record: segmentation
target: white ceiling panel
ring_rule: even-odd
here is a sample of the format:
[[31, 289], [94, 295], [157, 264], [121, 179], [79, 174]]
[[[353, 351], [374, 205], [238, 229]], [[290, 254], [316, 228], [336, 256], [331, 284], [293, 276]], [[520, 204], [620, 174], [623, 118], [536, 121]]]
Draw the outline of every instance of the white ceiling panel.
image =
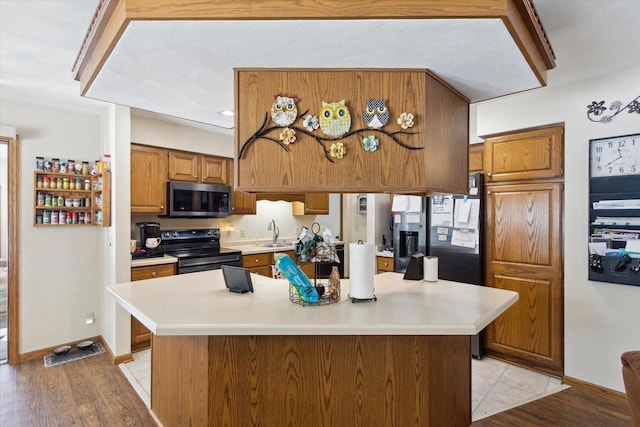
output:
[[135, 21], [130, 24], [87, 93], [89, 97], [228, 128], [233, 127], [233, 119], [221, 117], [216, 112], [221, 109], [233, 107], [233, 67], [334, 68], [413, 68], [430, 69], [472, 101], [476, 101], [541, 86], [500, 20], [462, 20], [307, 21]]

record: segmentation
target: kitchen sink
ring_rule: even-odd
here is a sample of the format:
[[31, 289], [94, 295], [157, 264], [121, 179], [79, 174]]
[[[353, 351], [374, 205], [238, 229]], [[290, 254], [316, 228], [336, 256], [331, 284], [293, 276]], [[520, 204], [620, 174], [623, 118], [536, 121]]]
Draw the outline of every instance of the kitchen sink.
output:
[[258, 245], [261, 247], [272, 247], [270, 248], [279, 247], [294, 247], [295, 245], [294, 243], [282, 242], [278, 243], [270, 243]]

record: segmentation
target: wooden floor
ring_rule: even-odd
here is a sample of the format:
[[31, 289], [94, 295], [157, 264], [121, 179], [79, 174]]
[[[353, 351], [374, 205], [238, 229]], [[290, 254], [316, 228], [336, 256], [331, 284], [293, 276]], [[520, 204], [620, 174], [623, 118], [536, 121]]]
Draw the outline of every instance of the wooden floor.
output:
[[632, 427], [632, 421], [627, 403], [598, 392], [587, 391], [583, 388], [572, 386], [572, 387], [546, 397], [495, 415], [472, 423], [472, 427], [511, 427], [515, 426], [538, 427], [599, 427]]
[[112, 364], [107, 354], [105, 353], [56, 366], [45, 368], [42, 357], [14, 366], [0, 365], [0, 427], [79, 426], [156, 426], [147, 408], [119, 369]]
[[[113, 366], [105, 353], [46, 369], [42, 359], [31, 360], [16, 366], [0, 365], [0, 427], [78, 426], [156, 426], [146, 407], [126, 379], [118, 367]], [[471, 427], [538, 426], [570, 427], [583, 426], [631, 427], [632, 423], [627, 404], [599, 393], [588, 392], [578, 387], [571, 388], [510, 410], [475, 422]]]

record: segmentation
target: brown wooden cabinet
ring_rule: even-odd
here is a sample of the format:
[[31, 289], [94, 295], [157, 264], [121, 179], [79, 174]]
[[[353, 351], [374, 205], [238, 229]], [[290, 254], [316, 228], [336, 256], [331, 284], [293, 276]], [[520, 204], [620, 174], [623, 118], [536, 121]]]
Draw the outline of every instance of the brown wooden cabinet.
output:
[[[232, 193], [232, 214], [256, 214], [257, 210], [256, 205], [257, 201], [256, 194], [239, 191], [234, 189]], [[234, 167], [234, 159], [229, 159], [229, 185], [233, 188], [235, 187], [234, 182], [233, 165]]]
[[377, 268], [377, 273], [388, 272], [393, 272], [394, 270], [394, 259], [389, 257], [376, 256]]
[[563, 375], [563, 234], [562, 177], [563, 127], [553, 126], [543, 129], [527, 130], [485, 139], [484, 164], [486, 180], [485, 218], [486, 270], [487, 286], [519, 292], [519, 301], [510, 308], [487, 328], [485, 341], [487, 354], [559, 376]]
[[167, 158], [169, 153], [167, 149], [136, 144], [131, 144], [131, 179], [130, 183], [131, 193], [131, 214], [164, 214], [166, 207]]
[[169, 150], [168, 159], [168, 175], [170, 180], [196, 182], [216, 184], [229, 185], [230, 179], [230, 171], [229, 159], [221, 157], [206, 155], [190, 152], [175, 150]]
[[[150, 266], [134, 267], [131, 268], [131, 281], [143, 280], [148, 279], [169, 276], [176, 274], [176, 265], [172, 263], [170, 264], [163, 264]], [[131, 350], [136, 351], [150, 347], [151, 333], [145, 326], [132, 316], [131, 317]]]
[[[460, 193], [468, 190], [468, 138], [469, 102], [428, 72], [419, 70], [381, 69], [246, 69], [236, 68], [235, 73], [236, 117], [237, 128], [235, 129], [238, 188], [243, 191], [270, 193], [283, 192], [306, 193], [320, 188], [327, 192], [426, 192], [432, 191]], [[296, 103], [298, 111], [317, 111], [321, 100], [328, 97], [336, 101], [346, 97], [353, 121], [346, 136], [331, 141], [315, 140], [315, 136], [296, 130], [296, 142], [284, 150], [278, 145], [280, 128], [262, 125], [273, 100], [273, 94], [282, 90], [284, 83], [300, 100]], [[361, 147], [363, 123], [357, 116], [361, 116], [366, 100], [374, 92], [387, 99], [387, 106], [395, 117], [377, 134], [381, 148], [375, 152], [367, 152]], [[344, 159], [335, 160], [329, 157], [330, 145], [342, 142], [349, 149]], [[415, 116], [414, 126], [405, 131], [394, 120], [403, 112], [410, 112]], [[299, 119], [292, 126], [299, 129], [302, 125]]]
[[469, 146], [469, 173], [479, 172], [483, 172], [484, 170], [483, 164], [484, 160], [484, 146], [483, 142], [478, 144], [473, 144]]
[[304, 196], [304, 202], [300, 202], [296, 201], [292, 202], [292, 211], [293, 215], [308, 215], [329, 214], [329, 193], [306, 193]]
[[[276, 252], [266, 252], [260, 253], [243, 255], [243, 267], [249, 269], [250, 272], [269, 277], [272, 277], [272, 272], [271, 265], [275, 265], [275, 260], [274, 256]], [[314, 278], [314, 269], [315, 265], [312, 263], [296, 263], [307, 277]], [[276, 253], [283, 253], [289, 256], [293, 260], [297, 260], [293, 250], [288, 250], [286, 251], [279, 251]]]
[[545, 128], [501, 135], [486, 137], [484, 145], [484, 160], [483, 165], [486, 178], [485, 183], [538, 179], [559, 177], [563, 175], [563, 128], [559, 126]]

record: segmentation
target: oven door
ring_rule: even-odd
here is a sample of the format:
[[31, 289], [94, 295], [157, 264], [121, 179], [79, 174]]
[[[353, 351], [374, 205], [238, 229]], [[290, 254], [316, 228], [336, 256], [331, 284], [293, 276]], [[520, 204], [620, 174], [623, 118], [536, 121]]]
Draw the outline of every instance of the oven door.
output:
[[181, 258], [178, 262], [177, 274], [183, 274], [195, 272], [220, 269], [224, 265], [228, 265], [241, 267], [242, 263], [241, 254], [219, 254], [221, 255], [202, 256], [190, 258]]

